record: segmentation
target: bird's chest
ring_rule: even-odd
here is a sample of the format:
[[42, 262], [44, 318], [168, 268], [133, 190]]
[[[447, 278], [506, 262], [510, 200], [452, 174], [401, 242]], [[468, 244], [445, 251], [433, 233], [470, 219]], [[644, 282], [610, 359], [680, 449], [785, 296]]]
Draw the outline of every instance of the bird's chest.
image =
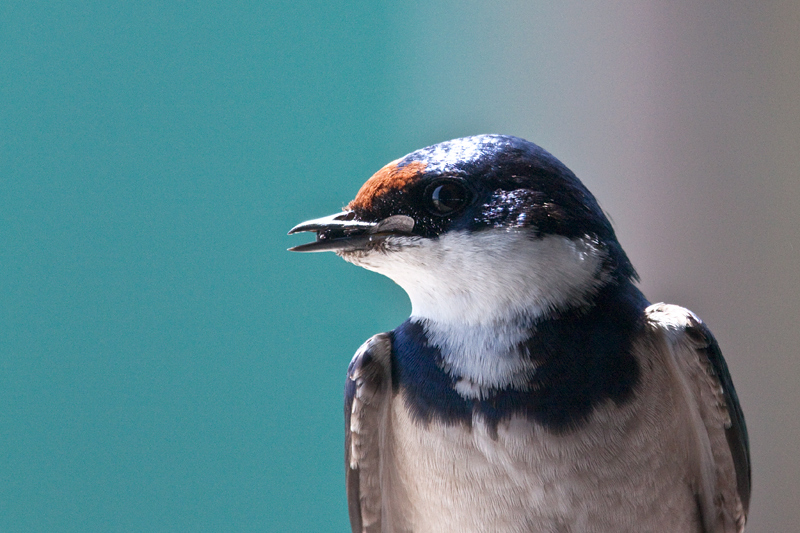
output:
[[474, 421], [472, 428], [462, 425], [445, 426], [435, 422], [423, 427], [411, 420], [401, 401], [393, 404], [391, 440], [392, 457], [392, 492], [401, 509], [412, 511], [401, 517], [409, 531], [474, 531], [475, 524], [492, 524], [492, 531], [559, 531], [559, 517], [569, 506], [569, 500], [577, 493], [589, 488], [595, 481], [577, 472], [573, 458], [565, 457], [563, 448], [548, 446], [529, 432], [508, 427], [499, 428], [495, 437], [481, 421]]
[[418, 423], [409, 414], [399, 394], [392, 403], [389, 418], [383, 469], [384, 512], [394, 531], [432, 532], [437, 531], [557, 532], [600, 531], [657, 531], [666, 523], [663, 509], [669, 507], [671, 497], [679, 507], [694, 505], [690, 492], [681, 488], [685, 483], [685, 473], [663, 461], [663, 454], [647, 441], [659, 438], [655, 429], [634, 428], [627, 438], [620, 438], [620, 428], [563, 435], [554, 434], [516, 417], [499, 425], [496, 434], [479, 419], [473, 419], [471, 427], [465, 424], [446, 425], [433, 421], [426, 425]]

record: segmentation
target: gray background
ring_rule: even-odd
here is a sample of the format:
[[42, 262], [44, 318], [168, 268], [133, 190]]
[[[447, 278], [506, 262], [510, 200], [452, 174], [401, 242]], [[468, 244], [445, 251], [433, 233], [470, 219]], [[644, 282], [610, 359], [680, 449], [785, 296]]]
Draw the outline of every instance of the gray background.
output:
[[453, 137], [490, 132], [516, 134], [544, 146], [577, 172], [608, 211], [652, 301], [679, 303], [694, 310], [713, 328], [731, 368], [751, 433], [754, 481], [749, 532], [795, 531], [800, 520], [798, 345], [800, 143], [800, 3], [731, 1], [494, 3], [430, 1], [392, 5], [362, 0], [334, 5], [328, 2], [3, 2], [0, 9], [0, 531], [345, 531], [347, 527], [342, 458], [342, 385], [346, 364], [363, 339], [399, 324], [409, 312], [407, 298], [393, 283], [327, 255], [292, 255], [283, 250], [305, 239], [284, 236], [292, 224], [340, 209], [374, 170], [414, 149]]

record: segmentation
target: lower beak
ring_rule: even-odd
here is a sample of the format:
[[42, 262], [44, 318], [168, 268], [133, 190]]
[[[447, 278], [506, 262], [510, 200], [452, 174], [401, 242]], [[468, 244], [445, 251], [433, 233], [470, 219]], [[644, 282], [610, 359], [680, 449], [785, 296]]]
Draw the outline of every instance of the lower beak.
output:
[[292, 228], [288, 233], [293, 234], [303, 232], [317, 232], [317, 237], [314, 242], [303, 244], [290, 248], [289, 251], [301, 252], [344, 251], [354, 251], [365, 250], [381, 242], [391, 235], [410, 235], [414, 225], [413, 218], [403, 215], [394, 215], [378, 222], [368, 222], [357, 220], [352, 210], [324, 217], [307, 221]]

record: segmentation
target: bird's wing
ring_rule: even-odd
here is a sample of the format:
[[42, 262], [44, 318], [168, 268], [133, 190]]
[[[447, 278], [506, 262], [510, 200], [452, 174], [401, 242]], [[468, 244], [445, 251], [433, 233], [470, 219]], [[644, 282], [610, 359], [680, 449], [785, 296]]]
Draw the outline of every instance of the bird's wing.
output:
[[381, 435], [385, 433], [382, 429], [386, 423], [391, 386], [391, 338], [386, 332], [372, 337], [359, 348], [348, 367], [345, 391], [345, 431], [346, 485], [351, 528], [354, 533], [380, 532], [382, 507], [380, 469]]
[[686, 391], [688, 412], [695, 423], [698, 447], [696, 488], [699, 506], [706, 531], [743, 531], [749, 504], [751, 476], [748, 437], [743, 414], [728, 369], [716, 340], [706, 325], [689, 310], [674, 305], [656, 304], [645, 310], [649, 324], [665, 334], [674, 361], [677, 379]]

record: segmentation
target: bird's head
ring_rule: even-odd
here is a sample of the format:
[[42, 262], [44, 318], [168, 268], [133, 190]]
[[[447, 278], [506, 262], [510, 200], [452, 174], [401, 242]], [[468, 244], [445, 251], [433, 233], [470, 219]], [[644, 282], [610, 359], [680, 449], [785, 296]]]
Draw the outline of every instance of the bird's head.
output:
[[481, 135], [448, 141], [416, 151], [386, 165], [367, 180], [343, 212], [298, 224], [289, 233], [316, 231], [316, 241], [291, 248], [300, 252], [332, 251], [348, 261], [390, 277], [408, 293], [412, 303], [412, 316], [441, 323], [483, 324], [521, 317], [533, 320], [556, 312], [588, 306], [600, 289], [610, 283], [625, 283], [637, 277], [611, 226], [592, 194], [565, 165], [537, 145], [516, 137], [500, 135]]

